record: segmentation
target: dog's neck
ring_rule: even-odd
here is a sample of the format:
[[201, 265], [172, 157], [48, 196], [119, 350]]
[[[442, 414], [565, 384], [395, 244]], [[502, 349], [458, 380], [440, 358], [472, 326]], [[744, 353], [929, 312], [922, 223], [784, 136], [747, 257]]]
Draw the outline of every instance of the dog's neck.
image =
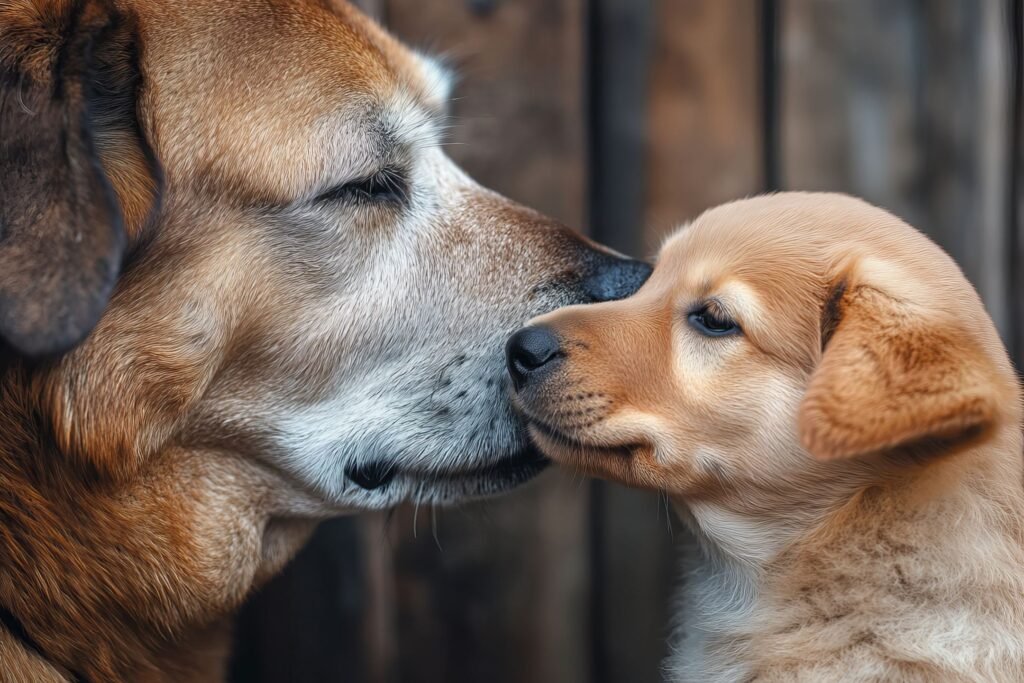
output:
[[[308, 536], [315, 522], [279, 523], [270, 519], [283, 485], [263, 468], [240, 456], [170, 448], [154, 457], [130, 482], [107, 482], [58, 450], [47, 432], [45, 416], [25, 380], [0, 376], [0, 606], [13, 617], [0, 627], [0, 661], [21, 661], [23, 680], [153, 681], [221, 680], [227, 643], [225, 621], [254, 585], [280, 568]], [[206, 656], [196, 655], [211, 648], [219, 652]]]

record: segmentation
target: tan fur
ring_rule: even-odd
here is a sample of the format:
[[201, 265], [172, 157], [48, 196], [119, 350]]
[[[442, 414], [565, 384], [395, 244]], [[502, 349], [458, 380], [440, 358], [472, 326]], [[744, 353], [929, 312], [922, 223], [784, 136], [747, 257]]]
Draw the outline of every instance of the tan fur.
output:
[[[283, 566], [323, 518], [410, 500], [447, 503], [505, 490], [540, 470], [521, 423], [506, 399], [501, 339], [534, 314], [587, 299], [582, 284], [598, 262], [623, 262], [554, 222], [476, 185], [443, 154], [434, 127], [448, 97], [431, 66], [345, 3], [285, 0], [0, 0], [0, 143], [0, 171], [22, 183], [6, 190], [0, 208], [19, 219], [26, 256], [8, 249], [10, 235], [0, 235], [0, 266], [29, 259], [51, 278], [53, 301], [65, 300], [62, 276], [81, 288], [89, 306], [61, 346], [87, 339], [66, 355], [25, 362], [19, 357], [0, 358], [0, 606], [11, 612], [43, 651], [42, 657], [0, 627], [0, 681], [59, 681], [76, 672], [95, 682], [222, 680], [232, 612], [253, 588]], [[408, 186], [402, 202], [318, 200], [318, 194], [389, 167], [401, 168]], [[26, 346], [54, 350], [32, 332], [51, 310], [34, 299], [21, 271], [0, 278], [6, 300], [38, 314], [38, 319], [7, 321]], [[87, 94], [97, 50], [122, 91], [109, 116], [126, 120], [94, 121]], [[377, 487], [362, 486], [352, 472], [383, 459], [394, 478]], [[84, 285], [74, 268], [97, 269], [96, 263], [115, 265]], [[59, 243], [68, 247], [56, 265], [38, 254]], [[89, 297], [109, 277], [117, 277], [111, 296]], [[490, 471], [495, 464], [523, 468], [504, 478]], [[103, 203], [102, 181], [108, 181], [117, 206]], [[38, 154], [24, 154], [20, 141], [37, 142]], [[69, 161], [67, 139], [80, 144]]]
[[[541, 379], [521, 390], [517, 401], [534, 422], [533, 435], [546, 452], [566, 465], [634, 486], [666, 491], [701, 542], [702, 555], [684, 579], [679, 635], [667, 667], [672, 681], [1024, 681], [1024, 459], [1022, 455], [1020, 390], [1005, 350], [977, 295], [952, 260], [921, 234], [882, 210], [841, 195], [785, 193], [735, 202], [708, 211], [664, 244], [654, 275], [636, 295], [624, 301], [564, 309], [531, 321], [555, 331], [564, 355]], [[691, 324], [688, 314], [708, 307], [738, 323], [743, 333], [709, 338]]]

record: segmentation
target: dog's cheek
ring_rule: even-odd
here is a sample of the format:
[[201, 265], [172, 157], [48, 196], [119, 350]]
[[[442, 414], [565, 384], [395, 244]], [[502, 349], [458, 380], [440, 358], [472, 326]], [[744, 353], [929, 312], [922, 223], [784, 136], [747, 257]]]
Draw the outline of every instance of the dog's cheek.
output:
[[[225, 346], [225, 330], [214, 312], [191, 316], [183, 312], [163, 318], [147, 306], [148, 313], [117, 301], [87, 342], [37, 379], [58, 447], [70, 457], [106, 477], [122, 481], [129, 479], [150, 456], [159, 450], [177, 430], [190, 407], [200, 398], [219, 366]], [[135, 295], [137, 302], [148, 300], [144, 292], [126, 292], [122, 299]]]

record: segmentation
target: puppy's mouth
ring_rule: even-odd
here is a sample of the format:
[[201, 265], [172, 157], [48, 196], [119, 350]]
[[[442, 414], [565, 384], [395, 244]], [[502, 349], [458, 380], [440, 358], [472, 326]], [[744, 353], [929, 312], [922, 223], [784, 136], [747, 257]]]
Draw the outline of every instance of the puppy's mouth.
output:
[[350, 465], [345, 468], [345, 475], [359, 487], [368, 491], [384, 490], [402, 481], [407, 489], [438, 489], [447, 498], [479, 497], [498, 494], [516, 487], [537, 476], [550, 464], [550, 460], [534, 447], [530, 445], [517, 452], [485, 465], [458, 470], [442, 471], [426, 471], [413, 468], [403, 468], [393, 461], [379, 460], [360, 465]]
[[605, 456], [628, 457], [630, 453], [630, 447], [625, 445], [621, 446], [598, 445], [584, 442], [578, 437], [533, 416], [528, 416], [528, 426], [532, 439], [543, 452], [556, 460], [574, 463], [584, 456]]
[[539, 434], [549, 441], [566, 448], [582, 450], [591, 450], [593, 447], [580, 441], [573, 436], [544, 421], [530, 417], [528, 423], [532, 435]]

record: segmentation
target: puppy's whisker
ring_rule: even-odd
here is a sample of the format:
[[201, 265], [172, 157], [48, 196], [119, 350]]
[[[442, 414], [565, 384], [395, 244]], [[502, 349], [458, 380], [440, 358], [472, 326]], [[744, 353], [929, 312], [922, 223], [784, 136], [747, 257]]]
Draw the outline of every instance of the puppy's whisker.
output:
[[674, 539], [674, 527], [672, 519], [672, 512], [669, 503], [669, 497], [667, 491], [659, 491], [659, 497], [663, 502], [666, 515], [666, 520], [667, 528], [671, 538]]

